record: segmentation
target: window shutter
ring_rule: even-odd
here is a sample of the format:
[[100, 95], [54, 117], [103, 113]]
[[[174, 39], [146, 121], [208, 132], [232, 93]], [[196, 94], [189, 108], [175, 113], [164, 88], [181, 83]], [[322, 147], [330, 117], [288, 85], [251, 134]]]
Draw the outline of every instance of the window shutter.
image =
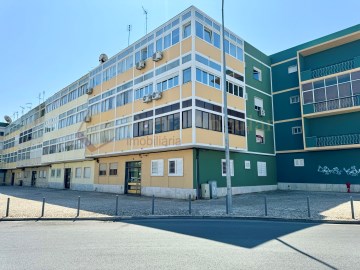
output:
[[232, 160], [230, 160], [230, 168], [231, 176], [234, 176], [234, 161]]
[[158, 160], [158, 176], [163, 176], [164, 174], [164, 160], [162, 159], [160, 160]]
[[184, 159], [180, 158], [176, 160], [176, 174], [179, 176], [183, 176], [183, 160]]

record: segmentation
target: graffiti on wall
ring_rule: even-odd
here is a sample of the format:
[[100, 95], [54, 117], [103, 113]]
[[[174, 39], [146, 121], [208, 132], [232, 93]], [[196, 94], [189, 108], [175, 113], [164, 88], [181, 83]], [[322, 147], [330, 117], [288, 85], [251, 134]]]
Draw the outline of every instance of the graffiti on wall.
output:
[[331, 169], [327, 166], [320, 166], [319, 164], [318, 168], [318, 172], [327, 175], [332, 175], [330, 174], [338, 175], [342, 175], [342, 174], [344, 171], [346, 175], [351, 176], [359, 176], [360, 174], [360, 168], [359, 170], [355, 167], [357, 166], [352, 166], [349, 168], [348, 169], [344, 168], [342, 170], [337, 167], [335, 167]]

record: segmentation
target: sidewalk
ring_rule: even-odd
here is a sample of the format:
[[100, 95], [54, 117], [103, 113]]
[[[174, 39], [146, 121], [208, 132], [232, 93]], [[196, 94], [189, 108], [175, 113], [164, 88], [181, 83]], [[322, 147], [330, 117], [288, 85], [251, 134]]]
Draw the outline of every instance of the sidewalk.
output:
[[[317, 192], [289, 191], [274, 191], [270, 192], [247, 194], [233, 196], [233, 211], [232, 216], [249, 217], [265, 217], [265, 211], [264, 197], [267, 197], [268, 217], [273, 218], [298, 219], [308, 219], [307, 195], [310, 199], [311, 220], [343, 220], [348, 221], [352, 220], [350, 201], [350, 195], [354, 198], [355, 219], [360, 220], [360, 193], [349, 194], [343, 193]], [[116, 199], [116, 194], [67, 190], [45, 189], [26, 187], [20, 187], [0, 186], [0, 218], [5, 218], [7, 198], [10, 198], [9, 218], [37, 218], [41, 217], [42, 199], [46, 197], [45, 213], [44, 218], [73, 218], [77, 216], [78, 197], [81, 197], [79, 218], [96, 217], [115, 217]], [[148, 216], [152, 214], [152, 198], [127, 195], [119, 195], [118, 216]], [[189, 201], [182, 200], [155, 198], [155, 209], [154, 214], [158, 216], [189, 216]], [[225, 198], [210, 200], [199, 200], [191, 202], [192, 216], [226, 216]]]

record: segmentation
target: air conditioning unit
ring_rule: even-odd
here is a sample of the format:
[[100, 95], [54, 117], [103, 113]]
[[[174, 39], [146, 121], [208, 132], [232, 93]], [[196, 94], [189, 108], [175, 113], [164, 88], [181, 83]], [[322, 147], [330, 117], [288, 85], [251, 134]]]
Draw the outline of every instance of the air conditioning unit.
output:
[[153, 100], [157, 100], [162, 98], [162, 92], [158, 91], [156, 91], [152, 93], [152, 98]]
[[144, 69], [146, 65], [146, 62], [142, 60], [142, 61], [137, 62], [136, 65], [136, 69], [139, 70]]
[[93, 92], [93, 88], [90, 88], [86, 90], [86, 94], [91, 95]]
[[150, 95], [145, 95], [143, 98], [143, 102], [146, 103], [148, 103], [152, 101], [152, 94], [148, 94]]
[[161, 60], [163, 57], [163, 53], [160, 51], [156, 51], [153, 55], [152, 57], [153, 61], [157, 62]]
[[261, 108], [259, 111], [259, 116], [260, 116], [264, 117], [265, 115], [265, 110]]
[[85, 122], [89, 123], [90, 121], [91, 123], [91, 116], [85, 116], [84, 121]]

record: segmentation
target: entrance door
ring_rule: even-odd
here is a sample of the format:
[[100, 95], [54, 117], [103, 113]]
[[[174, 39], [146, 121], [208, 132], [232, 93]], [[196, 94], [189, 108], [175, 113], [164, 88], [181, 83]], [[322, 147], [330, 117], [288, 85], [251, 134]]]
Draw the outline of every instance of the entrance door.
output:
[[12, 173], [11, 178], [11, 185], [14, 186], [15, 174], [16, 173]]
[[71, 175], [71, 168], [65, 168], [64, 173], [64, 188], [66, 189], [70, 189]]
[[125, 193], [128, 194], [134, 194], [141, 195], [141, 161], [135, 161], [131, 162], [126, 162], [125, 177]]
[[31, 184], [31, 186], [34, 186], [32, 187], [36, 186], [36, 178], [37, 172], [36, 171], [32, 171]]

